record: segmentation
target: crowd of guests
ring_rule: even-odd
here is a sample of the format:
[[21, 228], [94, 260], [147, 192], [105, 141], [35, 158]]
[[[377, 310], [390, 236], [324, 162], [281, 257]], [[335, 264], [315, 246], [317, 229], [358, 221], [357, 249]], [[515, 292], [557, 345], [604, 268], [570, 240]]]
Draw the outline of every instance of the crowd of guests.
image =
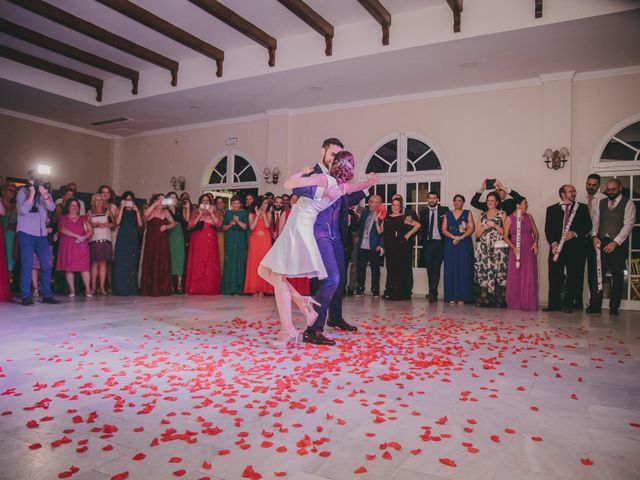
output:
[[[65, 293], [71, 298], [83, 292], [87, 298], [98, 294], [159, 296], [175, 294], [200, 295], [273, 294], [273, 287], [258, 275], [258, 266], [285, 225], [298, 196], [266, 194], [262, 196], [236, 194], [229, 199], [203, 194], [193, 203], [188, 193], [155, 194], [145, 203], [128, 190], [118, 198], [112, 188], [102, 184], [92, 196], [88, 206], [77, 197], [77, 186], [72, 182], [60, 187], [55, 203], [49, 189], [35, 181], [20, 189], [8, 181], [0, 188], [0, 300], [11, 300], [10, 282], [24, 305], [32, 305], [34, 297], [41, 295], [44, 303], [57, 303], [52, 292]], [[495, 180], [485, 181], [470, 202], [480, 212], [476, 220], [460, 194], [454, 196], [451, 209], [442, 205], [437, 192], [428, 192], [426, 208], [417, 213], [404, 205], [402, 195], [395, 194], [387, 208], [379, 195], [370, 195], [366, 207], [354, 206], [349, 215], [349, 235], [345, 235], [345, 257], [349, 278], [345, 294], [362, 297], [369, 269], [371, 294], [391, 300], [411, 299], [413, 286], [414, 240], [417, 236], [427, 273], [429, 302], [437, 302], [441, 270], [444, 271], [444, 302], [528, 310], [538, 309], [538, 259], [540, 235], [526, 198]], [[601, 310], [604, 274], [611, 271], [610, 312], [616, 314], [620, 304], [628, 239], [635, 220], [635, 205], [622, 195], [622, 186], [616, 178], [607, 182], [605, 193], [600, 192], [600, 177], [596, 173], [588, 176], [584, 194], [578, 203], [576, 189], [570, 185], [559, 187], [560, 202], [547, 207], [544, 232], [549, 245], [549, 311], [582, 309], [582, 294], [586, 262], [591, 296], [587, 311], [596, 313]], [[315, 289], [312, 279], [289, 279], [302, 296]], [[387, 273], [385, 288], [380, 290], [380, 267], [384, 261]]]

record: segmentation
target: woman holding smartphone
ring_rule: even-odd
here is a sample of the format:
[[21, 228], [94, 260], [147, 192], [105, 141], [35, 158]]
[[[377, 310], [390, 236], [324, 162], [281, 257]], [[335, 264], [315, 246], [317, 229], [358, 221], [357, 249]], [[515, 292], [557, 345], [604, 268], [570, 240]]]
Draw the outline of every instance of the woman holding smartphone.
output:
[[160, 296], [171, 295], [171, 264], [168, 231], [177, 225], [163, 204], [165, 198], [163, 194], [155, 194], [151, 197], [149, 206], [143, 211], [146, 222], [146, 232], [144, 246], [144, 251], [141, 269], [140, 294], [148, 296]]
[[119, 228], [118, 240], [115, 245], [112, 282], [113, 280], [112, 291], [113, 295], [128, 296], [137, 294], [139, 255], [139, 230], [142, 226], [142, 215], [135, 202], [135, 196], [133, 192], [127, 191], [122, 194], [121, 203], [116, 216], [116, 223]]
[[192, 230], [188, 260], [186, 282], [186, 294], [191, 295], [218, 295], [220, 291], [220, 264], [217, 229], [222, 223], [222, 218], [213, 204], [211, 194], [202, 194], [198, 201], [200, 207], [191, 216], [188, 227]]
[[183, 276], [185, 272], [185, 242], [184, 229], [189, 219], [189, 210], [183, 202], [178, 203], [178, 196], [176, 192], [170, 192], [166, 194], [167, 208], [173, 219], [176, 223], [176, 227], [169, 231], [169, 241], [170, 247], [172, 276], [176, 277], [176, 287], [175, 292], [179, 294], [183, 293]]

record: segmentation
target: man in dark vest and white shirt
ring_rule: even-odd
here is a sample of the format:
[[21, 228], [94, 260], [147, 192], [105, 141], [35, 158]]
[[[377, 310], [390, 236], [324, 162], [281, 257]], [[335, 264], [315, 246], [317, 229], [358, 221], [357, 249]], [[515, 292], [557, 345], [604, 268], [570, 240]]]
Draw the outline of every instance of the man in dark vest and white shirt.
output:
[[[636, 211], [634, 203], [622, 195], [622, 185], [619, 179], [612, 179], [607, 182], [606, 191], [607, 198], [600, 200], [593, 214], [593, 247], [600, 250], [601, 258], [601, 274], [603, 278], [607, 271], [611, 271], [612, 281], [610, 290], [609, 313], [617, 316], [621, 301], [623, 290], [625, 262], [628, 255], [628, 238], [633, 228], [636, 216]], [[601, 309], [603, 294], [601, 289], [592, 299], [587, 311], [589, 313], [599, 313]], [[595, 277], [588, 280], [594, 283], [597, 292], [598, 276], [596, 271]]]

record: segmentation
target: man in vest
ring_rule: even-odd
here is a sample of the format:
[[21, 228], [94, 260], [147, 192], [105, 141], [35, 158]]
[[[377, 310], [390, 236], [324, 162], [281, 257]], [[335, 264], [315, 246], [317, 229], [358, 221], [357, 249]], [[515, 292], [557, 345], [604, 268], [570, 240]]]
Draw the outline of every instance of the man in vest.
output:
[[[601, 181], [600, 175], [593, 173], [587, 176], [585, 187], [585, 193], [577, 195], [577, 201], [588, 206], [590, 216], [593, 222], [594, 211], [597, 209], [597, 206], [602, 199], [606, 198], [606, 195], [600, 191]], [[587, 279], [595, 278], [596, 272], [596, 253], [591, 240], [590, 234], [587, 243], [586, 255], [587, 267]], [[578, 284], [579, 286], [574, 306], [574, 309], [581, 310], [584, 308], [583, 301], [584, 265], [578, 270]], [[589, 286], [590, 294], [589, 304], [593, 303], [591, 300], [596, 294], [598, 290], [593, 290], [593, 283], [589, 279], [587, 282]]]
[[[612, 281], [610, 291], [609, 313], [616, 316], [621, 302], [623, 289], [625, 264], [628, 254], [628, 239], [633, 227], [636, 216], [635, 204], [622, 195], [622, 185], [619, 179], [612, 179], [607, 182], [606, 191], [607, 198], [600, 201], [594, 211], [593, 230], [593, 245], [595, 249], [599, 249], [601, 254], [601, 271], [603, 278], [607, 270], [611, 271]], [[600, 290], [592, 299], [587, 311], [589, 313], [600, 313], [604, 291]], [[594, 283], [597, 292], [598, 279], [597, 274], [589, 281]]]

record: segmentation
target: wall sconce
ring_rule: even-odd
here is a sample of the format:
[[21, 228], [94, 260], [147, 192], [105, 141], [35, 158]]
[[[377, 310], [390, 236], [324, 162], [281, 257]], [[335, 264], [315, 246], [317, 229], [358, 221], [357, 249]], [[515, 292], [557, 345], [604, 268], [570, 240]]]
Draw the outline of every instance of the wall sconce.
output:
[[186, 182], [185, 178], [182, 176], [177, 177], [173, 176], [170, 180], [170, 184], [171, 184], [174, 191], [184, 191]]
[[269, 167], [265, 167], [263, 171], [263, 176], [266, 182], [268, 183], [277, 184], [279, 179], [280, 173], [281, 173], [278, 167], [276, 166], [272, 171]]
[[552, 150], [551, 148], [547, 148], [543, 154], [544, 161], [549, 169], [557, 170], [563, 168], [568, 160], [566, 157], [570, 156], [570, 151], [565, 147], [563, 147], [559, 150]]

